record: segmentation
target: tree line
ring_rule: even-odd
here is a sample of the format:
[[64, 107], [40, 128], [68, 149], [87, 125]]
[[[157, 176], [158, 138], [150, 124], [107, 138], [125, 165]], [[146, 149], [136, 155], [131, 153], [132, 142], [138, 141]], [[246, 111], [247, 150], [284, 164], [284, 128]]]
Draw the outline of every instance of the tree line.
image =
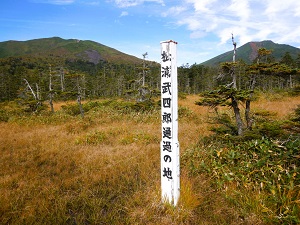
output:
[[[139, 99], [139, 95], [147, 95], [147, 99], [160, 93], [160, 64], [144, 60], [142, 64], [116, 64], [104, 61], [101, 61], [97, 64], [81, 60], [70, 60], [59, 58], [50, 58], [10, 57], [0, 59], [0, 101], [9, 101], [19, 99], [52, 100], [62, 100], [77, 99], [79, 94], [83, 99], [89, 98], [110, 97], [124, 97], [130, 99]], [[260, 49], [259, 57], [250, 66], [241, 60], [237, 60], [234, 65], [234, 71], [236, 78], [236, 87], [238, 90], [250, 88], [253, 77], [255, 73], [255, 88], [262, 91], [267, 91], [281, 89], [290, 89], [298, 86], [300, 81], [299, 71], [300, 65], [300, 54], [297, 59], [292, 59], [288, 52], [284, 55], [280, 61], [276, 62], [273, 58], [270, 50]], [[216, 67], [208, 67], [200, 64], [184, 65], [178, 67], [178, 86], [179, 92], [190, 94], [198, 94], [207, 91], [212, 90], [220, 85], [228, 84], [231, 79], [230, 76], [223, 76], [225, 72], [228, 73], [233, 65], [224, 63]]]
[[[299, 72], [300, 68], [300, 53], [296, 59], [292, 58], [288, 51], [286, 52], [279, 61], [275, 61], [274, 57], [272, 57], [272, 51], [264, 48], [260, 48], [257, 58], [250, 64], [246, 64], [243, 60], [236, 59], [234, 68], [236, 79], [236, 88], [239, 90], [248, 88], [251, 84], [251, 78], [253, 74], [258, 72], [255, 70], [260, 70], [256, 76], [256, 84], [255, 88], [260, 91], [288, 90], [288, 89], [297, 87], [300, 82], [300, 76]], [[224, 85], [230, 83], [232, 80], [231, 76], [225, 76], [223, 75], [229, 72], [232, 62], [226, 62], [214, 67], [207, 67], [200, 64], [187, 65], [183, 65], [178, 68], [179, 90], [185, 93], [198, 94], [207, 91], [212, 90], [220, 85]]]
[[148, 63], [147, 68], [143, 68], [143, 65], [123, 64], [115, 64], [102, 61], [97, 64], [81, 60], [52, 60], [40, 58], [12, 57], [0, 59], [0, 93], [1, 91], [0, 101], [9, 101], [21, 98], [33, 98], [33, 91], [39, 98], [44, 100], [49, 99], [49, 94], [52, 94], [54, 99], [61, 100], [66, 100], [74, 98], [79, 94], [84, 98], [90, 98], [122, 96], [132, 96], [136, 93], [138, 88], [142, 83], [143, 71], [146, 71], [145, 82], [151, 89], [159, 88], [159, 66]]

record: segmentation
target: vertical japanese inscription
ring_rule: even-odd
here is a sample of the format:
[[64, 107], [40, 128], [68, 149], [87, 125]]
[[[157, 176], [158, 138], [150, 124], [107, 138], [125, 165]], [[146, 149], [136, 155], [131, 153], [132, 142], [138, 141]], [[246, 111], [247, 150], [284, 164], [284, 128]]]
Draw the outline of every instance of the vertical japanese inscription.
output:
[[161, 42], [161, 112], [162, 130], [161, 153], [161, 175], [162, 197], [163, 201], [167, 201], [176, 205], [179, 197], [179, 154], [178, 131], [178, 115], [177, 108], [178, 110], [177, 101], [177, 77], [176, 54], [176, 42], [171, 41]]
[[[161, 58], [162, 63], [161, 68], [161, 80], [162, 86], [161, 84], [162, 104], [162, 141], [165, 142], [168, 140], [172, 139], [172, 109], [171, 111], [172, 103], [172, 91], [171, 87], [172, 83], [172, 70], [171, 66], [172, 60], [169, 46], [167, 46], [166, 51], [162, 49]], [[162, 168], [162, 177], [168, 180], [173, 179], [172, 174], [172, 167], [171, 163], [172, 161], [172, 157], [170, 153], [172, 153], [172, 145], [169, 146], [169, 151], [162, 153], [162, 159], [163, 163]]]

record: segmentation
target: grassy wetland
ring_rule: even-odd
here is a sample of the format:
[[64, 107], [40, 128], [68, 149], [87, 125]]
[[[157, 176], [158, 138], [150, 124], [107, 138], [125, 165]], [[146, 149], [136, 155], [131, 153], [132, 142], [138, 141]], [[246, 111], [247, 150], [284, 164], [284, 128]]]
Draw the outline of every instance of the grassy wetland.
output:
[[[0, 224], [170, 224], [300, 224], [300, 205], [299, 136], [300, 120], [291, 120], [300, 102], [300, 97], [262, 95], [252, 104], [252, 110], [256, 117], [253, 133], [244, 138], [236, 138], [229, 134], [222, 133], [221, 125], [216, 122], [216, 115], [209, 108], [195, 105], [199, 97], [191, 95], [179, 99], [179, 137], [181, 156], [181, 197], [177, 207], [162, 205], [160, 197], [160, 142], [161, 136], [160, 111], [159, 107], [145, 107], [119, 100], [108, 100], [88, 101], [84, 103], [85, 115], [83, 119], [76, 111], [77, 106], [75, 102], [54, 102], [55, 114], [45, 110], [35, 114], [25, 113], [14, 103], [1, 103], [0, 142]], [[233, 121], [230, 108], [219, 108], [219, 115], [226, 115]]]

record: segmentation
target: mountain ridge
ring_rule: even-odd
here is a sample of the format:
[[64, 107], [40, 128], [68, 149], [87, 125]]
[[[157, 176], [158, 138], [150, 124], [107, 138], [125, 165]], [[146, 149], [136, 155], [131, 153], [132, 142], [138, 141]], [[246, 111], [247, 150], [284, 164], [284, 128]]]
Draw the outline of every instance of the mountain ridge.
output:
[[[0, 58], [13, 57], [28, 57], [45, 58], [50, 57], [55, 58], [59, 58], [63, 60], [82, 60], [97, 64], [102, 61], [106, 62], [110, 62], [118, 64], [139, 64], [143, 61], [140, 58], [124, 53], [113, 48], [91, 40], [68, 39], [64, 39], [60, 37], [50, 37], [48, 38], [41, 38], [23, 41], [10, 40], [8, 41], [0, 42]], [[277, 44], [270, 40], [266, 40], [262, 41], [255, 41], [249, 42], [237, 48], [236, 56], [236, 60], [242, 60], [250, 65], [257, 56], [257, 50], [260, 48], [265, 48], [269, 50], [273, 50], [272, 55], [276, 61], [279, 61], [286, 52], [290, 53], [291, 57], [295, 59], [300, 52], [300, 49], [286, 44]], [[199, 64], [206, 66], [216, 66], [223, 62], [232, 61], [233, 54], [233, 50], [229, 51], [214, 57]]]
[[[263, 41], [255, 41], [249, 42], [241, 46], [236, 49], [236, 60], [238, 60], [242, 59], [244, 62], [249, 64], [253, 62], [257, 56], [257, 50], [260, 48], [265, 48], [269, 50], [273, 50], [272, 55], [276, 61], [279, 61], [287, 51], [288, 52], [290, 53], [291, 57], [295, 59], [300, 53], [300, 49], [286, 44], [282, 44], [274, 43], [273, 41], [269, 40], [265, 40]], [[233, 50], [226, 52], [201, 63], [201, 65], [210, 66], [216, 66], [221, 63], [224, 62], [232, 61], [233, 54]]]
[[0, 42], [0, 58], [13, 57], [23, 57], [27, 56], [34, 57], [46, 57], [50, 56], [55, 57], [61, 57], [66, 59], [71, 60], [79, 59], [88, 61], [96, 64], [102, 61], [111, 62], [119, 64], [126, 63], [139, 63], [143, 60], [136, 57], [122, 52], [115, 49], [96, 42], [88, 40], [70, 39], [65, 39], [58, 37], [51, 37], [49, 38], [43, 38], [35, 39], [24, 41], [18, 41], [12, 40]]

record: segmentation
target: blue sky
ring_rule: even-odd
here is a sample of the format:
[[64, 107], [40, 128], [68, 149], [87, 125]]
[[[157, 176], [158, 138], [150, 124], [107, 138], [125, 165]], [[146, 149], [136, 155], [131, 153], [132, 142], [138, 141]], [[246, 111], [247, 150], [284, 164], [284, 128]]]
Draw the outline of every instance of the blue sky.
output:
[[10, 40], [16, 40], [20, 41], [57, 36], [68, 39], [92, 40], [116, 49], [125, 53], [142, 58], [143, 53], [148, 52], [148, 59], [160, 62], [160, 41], [171, 40], [178, 41], [177, 50], [177, 57], [178, 65], [200, 63], [227, 51], [232, 50], [231, 34], [233, 33], [238, 47], [250, 41], [270, 40], [282, 44], [289, 44], [296, 47], [300, 47], [300, 0], [294, 0], [180, 0], [54, 0], [0, 0], [0, 42]]

